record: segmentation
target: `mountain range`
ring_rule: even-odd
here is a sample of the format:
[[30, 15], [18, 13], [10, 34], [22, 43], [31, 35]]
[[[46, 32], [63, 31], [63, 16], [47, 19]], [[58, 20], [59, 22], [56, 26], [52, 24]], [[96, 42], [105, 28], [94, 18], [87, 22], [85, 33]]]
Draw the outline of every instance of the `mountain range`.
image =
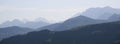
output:
[[[101, 20], [97, 20], [86, 17], [81, 15], [82, 16], [80, 16], [73, 18], [67, 20], [62, 23], [58, 24], [53, 24], [56, 25], [58, 25], [54, 27], [53, 25], [53, 28], [52, 28], [53, 30], [54, 31], [62, 31], [70, 29], [74, 27], [81, 26], [83, 26], [93, 24], [102, 23], [106, 21]], [[48, 29], [52, 29], [50, 28], [48, 27], [52, 27], [50, 24], [50, 26], [46, 27], [43, 28]]]
[[0, 27], [0, 41], [6, 38], [8, 38], [16, 35], [25, 34], [29, 32], [33, 31], [37, 28], [40, 27], [38, 28], [51, 24], [49, 23], [48, 22], [46, 19], [40, 18], [34, 21], [30, 21], [24, 22], [17, 19], [16, 19], [12, 21], [7, 21], [1, 24]]
[[81, 28], [81, 26], [73, 28], [69, 30], [63, 31], [50, 31], [46, 29], [46, 30], [39, 31], [33, 32], [31, 32], [25, 35], [20, 35], [8, 38], [9, 39], [5, 39], [1, 42], [0, 43], [1, 44], [120, 44], [120, 21], [116, 22], [104, 23], [91, 25], [83, 26]]
[[1, 24], [0, 23], [0, 28], [2, 28], [14, 26], [23, 27], [35, 29], [38, 28], [49, 25], [50, 24], [46, 19], [40, 18], [34, 21], [28, 21], [24, 22], [17, 19], [16, 19], [12, 21], [7, 21]]
[[81, 15], [86, 16], [90, 18], [103, 20], [108, 20], [109, 18], [110, 17], [115, 14], [120, 15], [120, 9], [109, 7], [111, 6], [105, 6], [107, 7], [102, 7], [90, 8], [80, 14]]
[[54, 31], [62, 31], [70, 29], [78, 26], [82, 26], [94, 24], [104, 23], [109, 22], [120, 21], [120, 9], [115, 9], [111, 7], [105, 7], [101, 8], [92, 8], [88, 9], [84, 12], [80, 14], [78, 14], [78, 16], [71, 18], [61, 23], [57, 23], [52, 25], [49, 25], [41, 28], [37, 28], [41, 30], [42, 29], [50, 29]]
[[[1, 30], [5, 30], [5, 31], [1, 31], [1, 38], [5, 36], [2, 35], [8, 36], [7, 35], [9, 33], [8, 37], [7, 37], [1, 42], [0, 43], [1, 44], [120, 44], [119, 31], [120, 27], [120, 9], [116, 9], [109, 7], [105, 7], [101, 8], [100, 7], [96, 8], [92, 8], [88, 9], [84, 12], [75, 17], [73, 17], [63, 22], [52, 24], [46, 23], [42, 21], [38, 20], [40, 21], [34, 22], [30, 22], [24, 23], [18, 20], [15, 20], [11, 22], [3, 23], [3, 25], [8, 26], [2, 29], [2, 27]], [[18, 31], [14, 31], [14, 29], [19, 31], [20, 31], [20, 33], [11, 35], [11, 32], [15, 33]], [[29, 31], [29, 27], [30, 28], [34, 28], [34, 32], [32, 29], [33, 32], [31, 32], [31, 29]], [[29, 34], [19, 35], [22, 33], [27, 33]], [[28, 26], [27, 31], [23, 31], [24, 30], [26, 30], [26, 26], [27, 28]], [[12, 28], [9, 27], [14, 26], [17, 28], [12, 27]], [[12, 30], [11, 31], [7, 31], [8, 30]], [[6, 32], [9, 32], [7, 34], [6, 33]], [[43, 25], [45, 26], [40, 26]], [[1, 27], [3, 26], [0, 26], [0, 28]], [[23, 32], [21, 32], [22, 30]], [[29, 32], [31, 33], [28, 33]], [[19, 36], [16, 36], [17, 35]], [[14, 37], [11, 37], [12, 36]]]

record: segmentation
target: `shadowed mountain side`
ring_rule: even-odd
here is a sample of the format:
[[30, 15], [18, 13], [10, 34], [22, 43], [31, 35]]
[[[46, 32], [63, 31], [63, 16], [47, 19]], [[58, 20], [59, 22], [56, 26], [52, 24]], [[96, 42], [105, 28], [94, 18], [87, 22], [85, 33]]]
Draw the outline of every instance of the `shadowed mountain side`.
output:
[[0, 28], [0, 41], [3, 39], [8, 38], [12, 36], [18, 35], [21, 34], [25, 34], [34, 30], [29, 28], [25, 28], [14, 26], [12, 27]]
[[109, 18], [108, 20], [111, 21], [120, 21], [120, 14], [115, 14], [110, 17]]
[[120, 22], [113, 22], [109, 23], [106, 23], [91, 25], [73, 28], [69, 30], [63, 31], [56, 31], [56, 32], [54, 31], [44, 30], [36, 32], [32, 32], [25, 35], [21, 35], [12, 37], [7, 39], [5, 39], [1, 42], [0, 43], [1, 44], [120, 44]]
[[105, 23], [107, 21], [101, 20], [97, 20], [84, 16], [80, 15], [80, 16], [73, 18], [69, 19], [62, 23], [62, 25], [61, 25], [56, 29], [60, 29], [57, 31], [62, 31], [60, 30], [64, 31], [62, 30], [68, 30], [75, 27], [88, 25], [101, 23]]
[[79, 26], [83, 26], [87, 25], [96, 24], [109, 22], [120, 21], [120, 9], [118, 9], [107, 6], [108, 7], [102, 7], [90, 8], [88, 9], [84, 12], [80, 14], [77, 14], [77, 16], [69, 19], [61, 23], [57, 23], [52, 25], [50, 25], [40, 28], [38, 28], [39, 30], [44, 29], [49, 29], [53, 31], [61, 31], [68, 30], [75, 27]]
[[53, 31], [61, 31], [68, 30], [75, 27], [88, 25], [95, 24], [108, 22], [103, 20], [98, 20], [92, 19], [88, 17], [80, 15], [80, 16], [75, 17], [67, 20], [62, 23], [58, 23], [50, 25], [40, 28], [37, 29], [49, 29]]
[[54, 31], [63, 24], [61, 23], [54, 23], [56, 24], [52, 24], [47, 26], [42, 27], [37, 29], [36, 31], [47, 29], [53, 31]]

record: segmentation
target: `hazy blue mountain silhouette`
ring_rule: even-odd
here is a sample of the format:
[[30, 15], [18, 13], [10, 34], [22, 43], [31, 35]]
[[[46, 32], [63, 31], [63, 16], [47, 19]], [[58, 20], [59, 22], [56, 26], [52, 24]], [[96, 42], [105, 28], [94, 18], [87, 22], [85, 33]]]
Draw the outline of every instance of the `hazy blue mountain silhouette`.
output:
[[89, 25], [94, 24], [103, 23], [107, 21], [101, 20], [97, 20], [84, 16], [81, 15], [73, 18], [71, 18], [67, 20], [62, 23], [56, 23], [58, 24], [49, 25], [38, 29], [50, 29], [54, 31], [62, 31], [70, 29], [74, 27], [81, 26]]
[[1, 24], [0, 23], [0, 28], [8, 27], [15, 26], [21, 26], [25, 24], [21, 21], [17, 19], [16, 19], [12, 21], [7, 21]]
[[54, 31], [59, 29], [56, 29], [62, 25], [62, 23], [56, 23], [54, 24], [53, 24], [46, 26], [39, 28], [36, 30], [38, 31], [46, 29], [48, 29]]
[[12, 37], [7, 39], [5, 39], [1, 42], [0, 43], [1, 44], [120, 44], [120, 22], [112, 22], [108, 23], [96, 24], [92, 25], [75, 27], [69, 30], [63, 31], [53, 31], [45, 30], [34, 32], [29, 33], [25, 35], [21, 35]]
[[70, 29], [75, 27], [88, 25], [100, 23], [106, 22], [102, 20], [98, 20], [92, 19], [88, 17], [80, 15], [80, 16], [75, 17], [67, 20], [60, 25], [57, 29], [59, 29], [57, 31], [65, 30]]
[[33, 29], [25, 28], [14, 26], [10, 27], [2, 28], [0, 28], [0, 41], [3, 39], [8, 38], [12, 36], [18, 35], [21, 34], [25, 34], [29, 32], [33, 31]]
[[108, 20], [111, 21], [120, 21], [120, 14], [115, 14], [110, 17], [109, 18]]
[[81, 15], [89, 17], [95, 19], [106, 20], [110, 19], [108, 18], [115, 14], [120, 14], [120, 9], [118, 9], [107, 6], [108, 7], [103, 7], [99, 8], [101, 7], [91, 8], [87, 9], [86, 11], [80, 14]]
[[40, 21], [36, 22], [28, 22], [26, 23], [22, 26], [20, 27], [23, 27], [34, 28], [34, 29], [46, 26], [50, 24], [51, 23]]
[[[33, 43], [33, 44], [37, 44], [37, 43], [43, 44], [44, 43], [44, 44], [48, 44], [48, 42], [50, 42], [52, 40], [48, 38], [51, 37], [51, 35], [49, 36], [49, 32], [51, 33], [54, 33], [54, 32], [51, 32], [51, 31], [60, 31], [60, 33], [62, 33], [62, 34], [59, 35], [59, 34], [58, 35], [55, 35], [54, 39], [55, 39], [55, 43], [53, 42], [53, 44], [71, 44], [71, 42], [70, 43], [69, 42], [67, 43], [67, 42], [64, 43], [64, 42], [63, 43], [61, 42], [61, 43], [59, 43], [59, 40], [58, 39], [60, 35], [62, 35], [63, 34], [63, 37], [67, 38], [66, 37], [69, 37], [69, 36], [67, 36], [66, 31], [65, 30], [69, 30], [73, 28], [74, 29], [75, 28], [75, 30], [78, 30], [78, 29], [85, 29], [85, 30], [87, 29], [87, 30], [89, 29], [92, 30], [93, 29], [95, 30], [96, 29], [96, 30], [105, 29], [106, 30], [106, 29], [112, 29], [114, 31], [113, 28], [115, 28], [115, 32], [112, 33], [115, 33], [115, 37], [113, 37], [114, 38], [117, 37], [116, 35], [119, 35], [116, 33], [115, 32], [118, 32], [116, 30], [119, 29], [118, 27], [119, 27], [119, 23], [118, 22], [114, 22], [114, 21], [120, 21], [119, 9], [115, 9], [110, 7], [104, 7], [104, 8], [91, 8], [81, 14], [82, 14], [73, 18], [71, 18], [65, 21], [60, 23], [51, 24], [50, 26], [49, 23], [45, 23], [45, 21], [40, 21], [40, 20], [38, 20], [34, 22], [27, 22], [27, 23], [24, 23], [18, 20], [15, 20], [13, 22], [10, 22], [9, 21], [5, 23], [3, 23], [4, 25], [9, 27], [9, 26], [20, 26], [20, 27], [29, 27], [29, 28], [36, 28], [39, 27], [38, 30], [37, 30], [38, 32], [36, 32], [34, 33], [34, 32], [31, 32], [31, 34], [30, 35], [29, 34], [24, 36], [20, 36], [20, 39], [19, 39], [19, 36], [18, 36], [18, 40], [20, 40], [20, 41], [23, 40], [21, 43], [21, 44], [32, 44]], [[11, 31], [9, 31], [10, 35], [7, 36], [7, 34], [2, 34], [2, 31], [0, 36], [1, 36], [1, 39], [2, 37], [4, 38], [3, 35], [5, 35], [6, 38], [11, 36], [11, 33], [10, 33]], [[91, 37], [88, 37], [88, 39], [90, 39], [91, 41], [90, 43], [96, 40], [95, 40], [92, 41], [92, 39], [94, 39], [94, 38], [90, 39]], [[107, 22], [113, 22], [113, 24], [110, 23], [107, 23]], [[44, 30], [44, 31], [41, 31], [39, 32], [38, 30]], [[68, 34], [68, 35], [72, 36], [72, 35], [70, 35], [72, 33], [70, 32], [70, 34]], [[21, 37], [25, 37], [24, 39], [21, 39]], [[83, 43], [84, 44], [84, 41], [81, 40], [79, 40], [83, 42], [81, 44]], [[7, 43], [3, 42], [4, 44], [6, 44], [10, 42], [7, 42]], [[99, 35], [97, 36], [95, 39], [97, 39], [98, 36], [101, 36]], [[88, 41], [90, 40], [87, 41], [87, 39], [84, 40], [89, 43]], [[99, 24], [94, 26], [93, 24]], [[75, 27], [81, 27], [76, 29]], [[95, 34], [96, 32], [100, 32], [100, 31], [95, 31]], [[12, 36], [14, 36], [14, 35], [18, 35], [18, 34], [14, 34], [14, 35], [12, 35]], [[69, 39], [65, 39], [65, 41], [70, 39], [70, 38]], [[116, 41], [119, 42], [119, 40], [114, 40]], [[34, 42], [31, 43], [30, 41], [34, 41]], [[105, 23], [105, 24], [100, 24], [100, 23]], [[98, 42], [98, 43], [95, 44], [98, 44], [99, 43], [97, 40], [96, 42]], [[102, 37], [106, 36], [103, 34], [103, 36]], [[90, 25], [90, 27], [86, 25]], [[85, 26], [85, 28], [81, 28]], [[5, 33], [5, 31], [3, 31], [3, 33]], [[88, 34], [87, 32], [84, 32], [86, 34], [87, 33]], [[84, 36], [82, 36], [83, 34], [81, 35], [83, 38]], [[27, 40], [31, 40], [27, 42]], [[45, 30], [45, 29], [48, 29], [48, 30]], [[112, 36], [112, 35], [109, 35], [109, 36]], [[14, 37], [13, 37], [13, 40], [14, 40]], [[27, 39], [24, 41], [24, 39]], [[20, 44], [19, 41], [17, 41]], [[76, 36], [79, 35], [77, 34]], [[109, 37], [107, 36], [106, 38]], [[94, 15], [96, 15], [95, 17]], [[49, 30], [51, 30], [50, 32]], [[46, 33], [46, 31], [48, 32]], [[40, 35], [39, 33], [41, 33]], [[110, 40], [112, 40], [109, 38]], [[9, 41], [9, 39], [7, 39]], [[60, 41], [62, 41], [61, 39]], [[35, 43], [35, 41], [37, 42]], [[85, 44], [87, 44], [86, 42]], [[94, 44], [93, 42], [92, 44]], [[65, 34], [64, 31], [65, 31]], [[77, 31], [74, 31], [77, 32]], [[89, 35], [86, 35], [89, 36]], [[82, 38], [79, 38], [82, 39]], [[41, 39], [41, 40], [38, 40]], [[99, 25], [101, 25], [99, 26]], [[115, 26], [117, 26], [115, 27]], [[41, 28], [41, 27], [43, 27]], [[93, 27], [95, 27], [93, 28]], [[18, 29], [16, 28], [18, 30]], [[99, 29], [99, 28], [101, 28]], [[63, 31], [63, 33], [62, 32]], [[110, 32], [112, 32], [110, 31]], [[112, 34], [110, 33], [110, 34]], [[34, 36], [33, 35], [34, 34]], [[65, 35], [66, 34], [66, 36]], [[27, 37], [29, 37], [27, 38]], [[34, 40], [34, 39], [36, 39]], [[107, 41], [107, 39], [106, 40]], [[9, 24], [9, 25], [8, 24]], [[91, 25], [92, 25], [92, 26]], [[1, 27], [1, 26], [0, 26]], [[8, 29], [8, 28], [7, 28]], [[118, 30], [119, 31], [119, 30]], [[13, 31], [14, 32], [14, 31]], [[16, 31], [17, 32], [17, 31]], [[26, 32], [26, 31], [25, 31]], [[69, 31], [68, 31], [69, 32]], [[57, 33], [58, 33], [58, 32]], [[81, 32], [80, 33], [81, 33]], [[94, 32], [93, 32], [94, 33]], [[1, 36], [2, 35], [2, 36]], [[91, 36], [91, 35], [90, 35]], [[7, 37], [6, 37], [7, 36]], [[27, 37], [26, 37], [27, 36]], [[87, 37], [86, 37], [87, 38]], [[17, 38], [16, 39], [17, 39]], [[29, 39], [28, 39], [29, 38]], [[44, 39], [45, 38], [45, 39]], [[77, 38], [76, 38], [77, 39]], [[11, 40], [11, 39], [10, 39]], [[103, 39], [102, 39], [103, 40]], [[57, 40], [58, 40], [58, 41]], [[64, 41], [64, 40], [63, 40]], [[16, 41], [15, 41], [16, 42]], [[24, 42], [23, 41], [24, 41]], [[40, 41], [41, 41], [41, 42]], [[103, 42], [103, 41], [102, 41]], [[30, 42], [30, 43], [29, 42]], [[57, 43], [58, 42], [58, 43]], [[79, 43], [79, 42], [78, 42]], [[111, 43], [111, 42], [110, 42]], [[14, 44], [14, 43], [13, 43]], [[16, 44], [16, 43], [15, 43]]]
[[78, 16], [71, 18], [61, 23], [58, 23], [50, 25], [40, 28], [38, 29], [51, 29], [55, 31], [63, 31], [74, 27], [88, 25], [93, 24], [104, 23], [109, 22], [120, 21], [119, 19], [120, 17], [120, 9], [116, 9], [108, 6], [109, 7], [105, 7], [101, 8], [100, 7], [94, 8], [90, 8], [84, 12], [80, 14], [78, 14]]
[[5, 23], [0, 24], [0, 28], [8, 27], [15, 26], [23, 27], [32, 28], [36, 28], [46, 26], [50, 24], [51, 23], [47, 23], [49, 22], [42, 20], [44, 19], [39, 19], [41, 20], [37, 19], [36, 21], [30, 21], [24, 22], [17, 19], [16, 19], [12, 21], [3, 22]]

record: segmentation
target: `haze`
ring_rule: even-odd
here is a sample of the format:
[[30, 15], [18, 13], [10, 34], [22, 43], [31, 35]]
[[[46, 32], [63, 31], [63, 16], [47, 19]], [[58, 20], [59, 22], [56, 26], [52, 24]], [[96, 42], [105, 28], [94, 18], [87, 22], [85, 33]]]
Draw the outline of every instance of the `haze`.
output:
[[2, 23], [8, 20], [19, 19], [24, 21], [25, 20], [33, 21], [38, 18], [40, 17], [44, 18], [53, 23], [60, 22], [65, 20], [71, 17], [75, 16], [76, 13], [82, 12], [86, 10], [87, 8], [100, 7], [110, 6], [114, 8], [120, 8], [119, 4], [120, 0], [0, 0], [0, 23]]

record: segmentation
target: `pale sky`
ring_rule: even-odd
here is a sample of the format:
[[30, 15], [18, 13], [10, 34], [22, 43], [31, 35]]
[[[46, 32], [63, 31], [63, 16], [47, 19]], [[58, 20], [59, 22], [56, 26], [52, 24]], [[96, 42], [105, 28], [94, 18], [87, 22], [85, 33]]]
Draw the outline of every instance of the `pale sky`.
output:
[[110, 6], [114, 8], [120, 8], [120, 0], [0, 0], [0, 23], [4, 22], [8, 20], [18, 19], [23, 20], [28, 20], [32, 21], [40, 17], [44, 18], [51, 22], [58, 22], [63, 21], [71, 17], [80, 12], [82, 12], [89, 8], [97, 7], [101, 7]]

